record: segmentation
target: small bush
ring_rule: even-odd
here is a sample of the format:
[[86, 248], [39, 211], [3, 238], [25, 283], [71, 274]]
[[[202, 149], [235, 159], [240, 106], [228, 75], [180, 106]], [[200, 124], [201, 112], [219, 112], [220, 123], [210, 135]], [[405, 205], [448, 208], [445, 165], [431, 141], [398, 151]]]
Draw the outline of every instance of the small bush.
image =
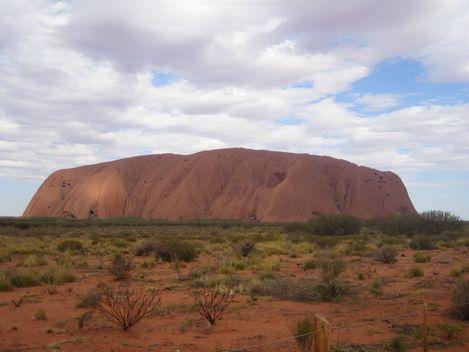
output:
[[425, 253], [418, 252], [413, 256], [414, 262], [419, 263], [426, 263], [431, 261], [431, 256], [428, 254], [423, 254]]
[[239, 255], [243, 257], [247, 257], [255, 248], [255, 244], [253, 241], [249, 240], [242, 240], [241, 242], [237, 243], [234, 247], [235, 252]]
[[306, 279], [280, 278], [276, 277], [256, 282], [251, 288], [251, 293], [254, 295], [269, 296], [276, 297], [276, 298], [289, 300], [297, 302], [309, 302], [316, 301], [321, 299], [317, 291], [317, 284], [315, 281]]
[[13, 287], [30, 287], [37, 286], [41, 284], [41, 278], [40, 274], [34, 271], [21, 272], [13, 270], [14, 271], [11, 271], [7, 272], [7, 276], [9, 276], [9, 278], [10, 282]]
[[327, 260], [319, 263], [320, 273], [320, 282], [317, 288], [318, 293], [322, 299], [328, 301], [332, 301], [338, 298], [348, 290], [342, 280], [342, 275], [346, 270], [345, 263], [339, 260]]
[[37, 309], [34, 315], [36, 320], [47, 320], [47, 315], [45, 310], [43, 309]]
[[59, 243], [57, 247], [57, 251], [64, 252], [68, 250], [74, 251], [78, 251], [83, 252], [84, 248], [83, 243], [77, 240], [70, 239], [68, 240], [64, 240]]
[[450, 276], [455, 277], [460, 277], [462, 275], [462, 271], [458, 268], [452, 268], [450, 272]]
[[150, 258], [146, 258], [141, 264], [141, 268], [146, 269], [151, 269], [155, 267], [156, 265], [156, 259], [153, 257], [148, 257]]
[[145, 256], [154, 255], [156, 252], [157, 248], [157, 244], [155, 241], [151, 240], [146, 240], [139, 244], [135, 250], [135, 255], [138, 256]]
[[320, 216], [310, 223], [313, 233], [319, 235], [350, 235], [355, 234], [360, 232], [362, 224], [360, 219], [357, 218], [350, 215], [342, 214], [335, 214], [331, 215], [324, 215]]
[[76, 303], [77, 308], [96, 308], [99, 304], [100, 301], [103, 294], [103, 287], [97, 287], [95, 288], [90, 288], [83, 296], [79, 296], [79, 300], [77, 304]]
[[314, 336], [313, 333], [315, 329], [315, 324], [313, 319], [307, 317], [300, 320], [293, 326], [291, 330], [294, 337], [298, 345], [300, 352], [311, 352], [313, 349]]
[[161, 299], [159, 290], [146, 290], [142, 288], [132, 288], [126, 285], [115, 287], [109, 286], [104, 288], [102, 296], [96, 309], [105, 317], [116, 324], [124, 330], [127, 330], [153, 312], [155, 308], [159, 305]]
[[70, 272], [64, 268], [50, 268], [44, 272], [41, 276], [41, 281], [47, 284], [63, 285], [63, 284], [76, 281], [76, 279], [74, 275]]
[[460, 284], [453, 295], [452, 300], [454, 312], [463, 320], [469, 320], [469, 281]]
[[230, 288], [216, 287], [210, 291], [203, 290], [199, 290], [194, 293], [194, 304], [195, 308], [199, 314], [203, 316], [211, 325], [215, 324], [217, 319], [221, 316], [222, 313], [230, 303], [234, 300], [235, 296], [235, 292]]
[[311, 270], [313, 270], [317, 268], [316, 261], [313, 259], [308, 259], [303, 263], [303, 267], [304, 271]]
[[183, 261], [188, 262], [192, 261], [197, 258], [198, 254], [195, 246], [193, 243], [186, 241], [168, 240], [159, 242], [155, 253], [156, 257], [160, 259], [165, 262], [178, 261]]
[[23, 260], [22, 265], [22, 266], [27, 267], [33, 267], [43, 265], [47, 265], [47, 260], [41, 255], [30, 255]]
[[109, 270], [114, 277], [114, 281], [120, 281], [125, 280], [129, 277], [130, 273], [134, 268], [135, 266], [133, 262], [133, 258], [128, 256], [118, 255], [113, 258]]
[[417, 267], [411, 267], [413, 268], [409, 268], [406, 274], [406, 277], [411, 278], [419, 277], [423, 277], [424, 275], [424, 273], [421, 268]]
[[435, 249], [435, 245], [433, 240], [432, 237], [425, 235], [418, 235], [413, 238], [409, 244], [409, 248], [416, 250], [430, 250]]
[[392, 352], [405, 352], [408, 350], [408, 346], [407, 345], [402, 337], [397, 337], [399, 338], [393, 338], [389, 343], [389, 350]]
[[396, 262], [397, 260], [396, 261], [397, 252], [395, 248], [390, 246], [382, 246], [378, 251], [376, 255], [376, 260], [382, 263], [387, 264], [392, 264]]

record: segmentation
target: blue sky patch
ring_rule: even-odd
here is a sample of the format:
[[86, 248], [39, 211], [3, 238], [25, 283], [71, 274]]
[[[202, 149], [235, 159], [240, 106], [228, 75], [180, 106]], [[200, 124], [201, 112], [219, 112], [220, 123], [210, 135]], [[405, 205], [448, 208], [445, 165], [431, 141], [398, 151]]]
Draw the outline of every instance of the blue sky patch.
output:
[[152, 85], [156, 87], [159, 87], [168, 85], [178, 80], [178, 76], [170, 72], [164, 71], [152, 71]]
[[[351, 110], [366, 116], [373, 115], [377, 113], [385, 113], [413, 106], [436, 104], [443, 105], [451, 105], [465, 103], [469, 103], [469, 88], [467, 84], [461, 83], [433, 83], [428, 80], [425, 65], [420, 62], [408, 59], [395, 58], [383, 61], [377, 64], [369, 75], [361, 79], [354, 83], [349, 91], [338, 94], [335, 98], [337, 102], [352, 104]], [[387, 95], [389, 94], [398, 96], [399, 103], [397, 105], [377, 111], [371, 111], [366, 109], [366, 107], [356, 102], [358, 98], [367, 94], [372, 95]]]

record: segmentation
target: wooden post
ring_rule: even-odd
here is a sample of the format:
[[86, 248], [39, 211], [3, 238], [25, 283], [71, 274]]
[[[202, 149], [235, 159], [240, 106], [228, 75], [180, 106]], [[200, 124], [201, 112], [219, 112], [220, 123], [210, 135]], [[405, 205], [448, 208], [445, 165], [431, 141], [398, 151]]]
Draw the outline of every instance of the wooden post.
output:
[[314, 352], [329, 352], [329, 323], [323, 317], [315, 315], [314, 318], [315, 323], [314, 326], [315, 333], [314, 334]]
[[424, 304], [423, 309], [423, 350], [424, 352], [428, 352], [428, 317], [427, 304]]

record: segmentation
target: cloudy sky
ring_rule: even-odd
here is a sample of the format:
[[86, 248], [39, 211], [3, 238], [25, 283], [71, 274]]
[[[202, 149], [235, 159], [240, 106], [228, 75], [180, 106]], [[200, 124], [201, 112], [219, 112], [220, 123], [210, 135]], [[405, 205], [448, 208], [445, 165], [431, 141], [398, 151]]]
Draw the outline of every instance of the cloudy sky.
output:
[[270, 0], [217, 0], [207, 1], [175, 0], [95, 1], [0, 0], [0, 215], [20, 215], [40, 183], [52, 170], [142, 154], [174, 152], [190, 153], [202, 150], [237, 146], [327, 155], [384, 170], [391, 170], [401, 175], [418, 210], [448, 209], [469, 220], [469, 23], [469, 7], [466, 0], [406, 0], [388, 1], [362, 0], [339, 1], [323, 0], [288, 1]]

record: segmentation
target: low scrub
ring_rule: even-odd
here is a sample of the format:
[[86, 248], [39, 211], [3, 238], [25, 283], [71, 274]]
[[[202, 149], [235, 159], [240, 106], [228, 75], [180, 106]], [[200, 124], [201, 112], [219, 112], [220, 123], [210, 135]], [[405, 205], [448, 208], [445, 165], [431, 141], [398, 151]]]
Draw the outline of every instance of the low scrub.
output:
[[413, 256], [414, 262], [419, 263], [426, 263], [431, 261], [431, 257], [429, 254], [421, 253], [423, 252], [418, 252]]
[[198, 257], [198, 252], [196, 246], [192, 243], [187, 241], [168, 240], [159, 242], [156, 249], [155, 256], [165, 262], [179, 261], [190, 262]]
[[314, 337], [313, 333], [315, 329], [315, 323], [313, 318], [306, 317], [297, 321], [291, 329], [292, 333], [299, 348], [300, 352], [309, 352], [313, 351], [313, 347]]
[[74, 251], [83, 252], [84, 248], [83, 243], [77, 240], [71, 239], [67, 240], [64, 240], [59, 243], [57, 247], [57, 250], [61, 252], [69, 251]]
[[345, 273], [346, 269], [345, 263], [339, 260], [327, 260], [323, 261], [319, 264], [320, 272], [320, 282], [318, 286], [317, 285], [317, 290], [321, 298], [326, 301], [334, 301], [347, 292], [347, 288], [345, 284], [342, 279], [343, 273]]
[[251, 289], [251, 294], [253, 295], [270, 296], [281, 299], [300, 302], [311, 302], [321, 300], [317, 290], [318, 285], [316, 281], [308, 279], [285, 278], [281, 277], [255, 282]]
[[113, 276], [115, 281], [122, 281], [128, 279], [132, 270], [135, 268], [132, 257], [128, 256], [120, 255], [116, 255], [113, 259], [110, 265], [109, 270]]
[[361, 229], [362, 225], [361, 220], [357, 218], [350, 215], [340, 214], [334, 214], [332, 215], [323, 215], [318, 217], [310, 223], [311, 228], [313, 233], [317, 235], [350, 235], [359, 233]]
[[135, 250], [135, 255], [138, 256], [148, 256], [153, 255], [156, 253], [158, 245], [157, 245], [156, 241], [152, 240], [144, 240], [143, 242], [139, 243]]
[[376, 260], [382, 263], [387, 264], [392, 264], [396, 262], [397, 252], [395, 248], [391, 246], [384, 246], [379, 249], [378, 250], [376, 254]]
[[469, 281], [460, 284], [454, 293], [452, 299], [453, 307], [454, 311], [461, 319], [465, 320], [469, 320]]
[[409, 268], [406, 273], [406, 277], [411, 278], [419, 277], [423, 277], [424, 275], [424, 273], [422, 269], [418, 267], [411, 267], [413, 268]]
[[247, 257], [255, 248], [255, 244], [253, 241], [249, 240], [243, 240], [234, 245], [234, 250], [236, 254], [242, 257]]
[[102, 297], [104, 289], [104, 285], [99, 287], [91, 288], [84, 294], [85, 295], [79, 296], [79, 300], [77, 303], [77, 308], [94, 308], [98, 307]]

